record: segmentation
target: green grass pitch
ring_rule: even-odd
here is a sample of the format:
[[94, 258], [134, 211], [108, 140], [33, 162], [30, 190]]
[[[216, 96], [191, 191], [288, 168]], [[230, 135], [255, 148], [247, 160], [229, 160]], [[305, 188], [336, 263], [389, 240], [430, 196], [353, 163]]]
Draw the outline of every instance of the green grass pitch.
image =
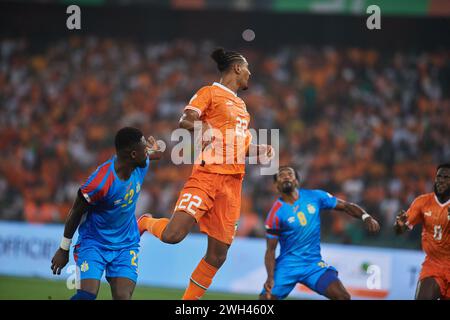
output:
[[[68, 300], [76, 291], [67, 289], [65, 281], [56, 281], [37, 278], [25, 278], [0, 276], [0, 300], [10, 299], [25, 300]], [[178, 300], [182, 297], [184, 290], [176, 289], [147, 287], [145, 286], [137, 286], [133, 295], [133, 300]], [[258, 299], [257, 295], [234, 294], [214, 292], [207, 292], [203, 299], [206, 300], [247, 300]], [[108, 283], [102, 283], [97, 299], [102, 300], [111, 300], [111, 294]]]

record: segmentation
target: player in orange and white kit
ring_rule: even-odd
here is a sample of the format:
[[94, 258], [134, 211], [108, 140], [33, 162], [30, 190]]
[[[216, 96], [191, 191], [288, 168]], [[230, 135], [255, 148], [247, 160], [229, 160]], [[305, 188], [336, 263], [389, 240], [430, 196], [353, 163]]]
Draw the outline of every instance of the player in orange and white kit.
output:
[[397, 233], [402, 233], [408, 229], [412, 229], [417, 224], [422, 223], [423, 228], [422, 233], [422, 246], [426, 256], [425, 260], [422, 265], [422, 269], [416, 291], [416, 299], [421, 300], [444, 299], [450, 299], [450, 163], [438, 165], [434, 188], [434, 192], [423, 195], [416, 198], [407, 212], [402, 212], [397, 218], [395, 225], [395, 229]]
[[180, 121], [180, 127], [192, 131], [195, 125], [200, 124], [202, 131], [206, 133], [211, 128], [215, 131], [206, 142], [202, 144], [202, 151], [198, 163], [194, 165], [192, 173], [181, 191], [172, 216], [170, 220], [165, 218], [156, 219], [149, 215], [144, 215], [137, 221], [141, 233], [148, 231], [164, 242], [174, 244], [183, 240], [196, 222], [200, 227], [200, 231], [208, 235], [208, 247], [205, 255], [191, 275], [189, 285], [182, 298], [188, 300], [200, 299], [210, 285], [215, 274], [225, 261], [228, 249], [232, 243], [240, 214], [242, 184], [245, 171], [245, 157], [254, 153], [261, 161], [262, 157], [271, 158], [274, 149], [267, 145], [251, 145], [251, 135], [248, 129], [250, 117], [243, 100], [237, 96], [237, 90], [247, 90], [250, 73], [247, 61], [240, 53], [218, 49], [210, 55], [216, 62], [221, 75], [220, 81], [201, 88], [192, 98], [186, 107]]

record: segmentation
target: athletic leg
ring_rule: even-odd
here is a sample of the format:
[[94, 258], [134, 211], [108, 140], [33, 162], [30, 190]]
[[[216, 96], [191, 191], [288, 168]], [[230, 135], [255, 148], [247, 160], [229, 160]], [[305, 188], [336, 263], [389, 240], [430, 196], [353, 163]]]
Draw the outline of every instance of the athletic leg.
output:
[[[212, 185], [210, 195], [207, 203], [201, 204], [197, 207], [203, 208], [201, 220], [195, 213], [195, 218], [199, 221], [200, 227], [200, 231], [208, 235], [208, 243], [207, 252], [194, 271], [191, 276], [189, 284], [183, 296], [183, 299], [200, 299], [209, 287], [216, 273], [226, 260], [228, 250], [233, 240], [237, 222], [239, 218], [240, 210], [240, 193], [242, 182], [241, 175], [238, 179], [229, 175], [216, 175]], [[199, 198], [205, 199], [203, 196]]]
[[418, 300], [436, 300], [440, 298], [441, 298], [441, 294], [440, 287], [437, 281], [432, 277], [428, 277], [419, 281], [417, 285], [415, 299]]
[[170, 220], [166, 218], [159, 218], [161, 219], [154, 218], [149, 215], [144, 215], [139, 218], [138, 224], [141, 234], [146, 230], [147, 231], [155, 236], [165, 243], [174, 244], [178, 243], [184, 239], [190, 231], [196, 221], [193, 216], [185, 212], [181, 211], [176, 211], [172, 216]]
[[321, 261], [319, 263], [311, 265], [310, 270], [309, 268], [308, 276], [301, 281], [303, 283], [313, 290], [319, 294], [324, 296], [331, 300], [350, 300], [351, 296], [350, 295], [338, 277], [338, 273], [336, 269], [332, 266], [328, 266], [325, 262]]
[[197, 266], [191, 276], [189, 284], [183, 296], [182, 300], [196, 300], [201, 298], [209, 287], [216, 273], [226, 260], [227, 253], [230, 245], [208, 236], [208, 245], [206, 254]]
[[80, 279], [80, 288], [74, 296], [72, 296], [71, 300], [95, 300], [100, 286], [100, 280], [103, 274], [105, 268], [106, 262], [100, 249], [93, 247], [89, 247], [85, 248], [84, 246], [76, 245], [74, 252], [74, 258], [77, 265], [77, 275]]
[[112, 252], [111, 254], [109, 262], [106, 267], [106, 278], [110, 285], [113, 300], [131, 300], [137, 280], [138, 274], [138, 263], [139, 247], [134, 247]]
[[113, 300], [130, 300], [134, 291], [135, 287], [135, 282], [128, 278], [118, 277], [107, 278], [111, 288], [111, 291]]
[[76, 294], [70, 298], [72, 299], [70, 300], [95, 300], [100, 286], [100, 281], [95, 279], [85, 279], [80, 281], [80, 289], [78, 289]]
[[350, 294], [348, 292], [339, 279], [337, 279], [337, 280], [329, 284], [329, 285], [325, 291], [325, 292], [324, 296], [331, 300], [350, 300], [351, 298]]
[[166, 218], [156, 219], [147, 214], [138, 219], [138, 226], [141, 234], [147, 231], [154, 235], [162, 241], [166, 243], [174, 244], [183, 240], [193, 227], [194, 223], [199, 222], [203, 215], [210, 211], [213, 207], [216, 185], [217, 174], [213, 174], [198, 172], [191, 175], [180, 194], [174, 209], [174, 213], [170, 220]]

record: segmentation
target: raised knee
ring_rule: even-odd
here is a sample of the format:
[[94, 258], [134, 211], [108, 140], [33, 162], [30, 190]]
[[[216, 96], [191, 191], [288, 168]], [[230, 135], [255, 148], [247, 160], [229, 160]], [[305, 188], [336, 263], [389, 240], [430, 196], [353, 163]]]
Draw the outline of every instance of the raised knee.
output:
[[162, 241], [169, 244], [176, 244], [180, 242], [185, 238], [185, 234], [179, 232], [175, 232], [165, 231], [162, 236]]

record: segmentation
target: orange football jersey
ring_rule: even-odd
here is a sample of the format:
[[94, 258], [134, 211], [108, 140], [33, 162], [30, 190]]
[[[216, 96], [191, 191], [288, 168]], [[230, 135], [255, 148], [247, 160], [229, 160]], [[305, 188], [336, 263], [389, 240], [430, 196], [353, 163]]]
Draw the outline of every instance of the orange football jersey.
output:
[[440, 261], [447, 264], [450, 264], [450, 200], [445, 203], [441, 204], [433, 192], [423, 195], [416, 198], [407, 212], [407, 224], [411, 230], [413, 226], [422, 222], [423, 227], [422, 234], [422, 247], [428, 258], [436, 261]]
[[214, 82], [213, 85], [202, 87], [191, 99], [185, 110], [195, 110], [200, 116], [200, 120], [206, 122], [215, 130], [213, 143], [205, 148], [197, 162], [204, 160], [204, 166], [196, 164], [193, 169], [207, 172], [225, 174], [241, 174], [245, 173], [245, 156], [248, 150], [252, 137], [248, 127], [250, 120], [250, 116], [246, 108], [244, 101], [240, 98], [231, 90], [220, 83]]

